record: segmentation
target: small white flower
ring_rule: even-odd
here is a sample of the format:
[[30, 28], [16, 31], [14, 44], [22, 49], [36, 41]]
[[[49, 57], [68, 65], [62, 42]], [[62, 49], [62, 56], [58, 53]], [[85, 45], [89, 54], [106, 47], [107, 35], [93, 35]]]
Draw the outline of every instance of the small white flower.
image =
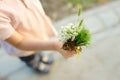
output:
[[79, 26], [71, 23], [65, 26], [62, 26], [61, 28], [60, 37], [60, 41], [62, 41], [64, 43], [70, 39], [73, 41], [75, 38], [75, 36], [77, 36], [81, 29], [82, 28], [78, 27]]

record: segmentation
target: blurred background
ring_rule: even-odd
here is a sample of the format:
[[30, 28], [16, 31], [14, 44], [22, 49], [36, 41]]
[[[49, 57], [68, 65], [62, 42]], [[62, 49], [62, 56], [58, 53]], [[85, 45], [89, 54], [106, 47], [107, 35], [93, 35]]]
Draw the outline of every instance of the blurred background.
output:
[[55, 63], [51, 66], [51, 71], [50, 73], [46, 75], [38, 74], [33, 71], [29, 68], [23, 63], [15, 57], [10, 56], [6, 54], [1, 45], [0, 50], [0, 80], [120, 80], [120, 0], [41, 0], [44, 9], [47, 15], [52, 19], [55, 29], [59, 32], [61, 26], [67, 25], [69, 23], [75, 23], [78, 17], [77, 16], [78, 9], [81, 7], [83, 8], [83, 11], [81, 15], [81, 19], [84, 18], [84, 26], [90, 30], [92, 36], [91, 45], [88, 47], [83, 47], [83, 50], [79, 60], [77, 56], [69, 59], [64, 59], [59, 53], [55, 52], [44, 52], [47, 53], [54, 53], [51, 55], [53, 55], [55, 59]]
[[79, 11], [77, 10], [81, 7], [84, 9], [82, 10], [87, 10], [97, 6], [103, 5], [112, 1], [116, 1], [114, 0], [56, 0], [58, 1], [52, 0], [41, 0], [41, 1], [43, 5], [44, 9], [46, 12], [52, 19], [54, 21], [58, 20], [67, 16], [75, 13]]

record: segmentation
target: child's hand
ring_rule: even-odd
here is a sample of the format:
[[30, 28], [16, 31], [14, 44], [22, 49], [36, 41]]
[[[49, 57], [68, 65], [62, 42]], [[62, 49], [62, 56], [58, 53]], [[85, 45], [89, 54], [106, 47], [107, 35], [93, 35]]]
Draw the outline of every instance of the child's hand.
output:
[[64, 58], [69, 58], [75, 56], [77, 54], [76, 51], [71, 51], [62, 49], [63, 44], [59, 41], [56, 41], [56, 46], [58, 53], [59, 51], [61, 55], [62, 53], [62, 56], [66, 57]]
[[63, 57], [68, 58], [75, 56], [77, 53], [74, 51], [70, 51], [61, 49], [61, 50], [58, 51], [63, 55], [61, 56], [65, 56]]

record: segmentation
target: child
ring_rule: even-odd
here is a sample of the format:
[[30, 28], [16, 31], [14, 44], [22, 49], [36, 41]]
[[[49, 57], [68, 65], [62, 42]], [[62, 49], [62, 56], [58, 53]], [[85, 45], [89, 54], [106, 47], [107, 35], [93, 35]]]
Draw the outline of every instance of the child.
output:
[[9, 54], [14, 55], [18, 57], [28, 65], [32, 68], [42, 73], [48, 73], [50, 69], [49, 68], [48, 64], [52, 63], [53, 59], [49, 57], [48, 56], [46, 60], [41, 58], [45, 57], [43, 56], [38, 56], [38, 53], [34, 51], [54, 50], [60, 52], [64, 57], [68, 58], [73, 56], [77, 54], [76, 53], [75, 51], [68, 51], [61, 49], [62, 45], [62, 43], [58, 40], [50, 40], [51, 37], [56, 36], [56, 32], [52, 25], [51, 21], [45, 13], [43, 9], [39, 0], [0, 0], [0, 37], [1, 43], [8, 53]]

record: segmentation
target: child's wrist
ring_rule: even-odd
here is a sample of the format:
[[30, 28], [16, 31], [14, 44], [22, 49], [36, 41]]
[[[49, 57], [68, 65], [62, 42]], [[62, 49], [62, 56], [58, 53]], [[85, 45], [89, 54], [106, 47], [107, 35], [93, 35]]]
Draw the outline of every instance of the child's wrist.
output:
[[56, 51], [59, 51], [61, 49], [62, 45], [62, 43], [60, 41], [56, 40], [54, 42], [54, 47]]

